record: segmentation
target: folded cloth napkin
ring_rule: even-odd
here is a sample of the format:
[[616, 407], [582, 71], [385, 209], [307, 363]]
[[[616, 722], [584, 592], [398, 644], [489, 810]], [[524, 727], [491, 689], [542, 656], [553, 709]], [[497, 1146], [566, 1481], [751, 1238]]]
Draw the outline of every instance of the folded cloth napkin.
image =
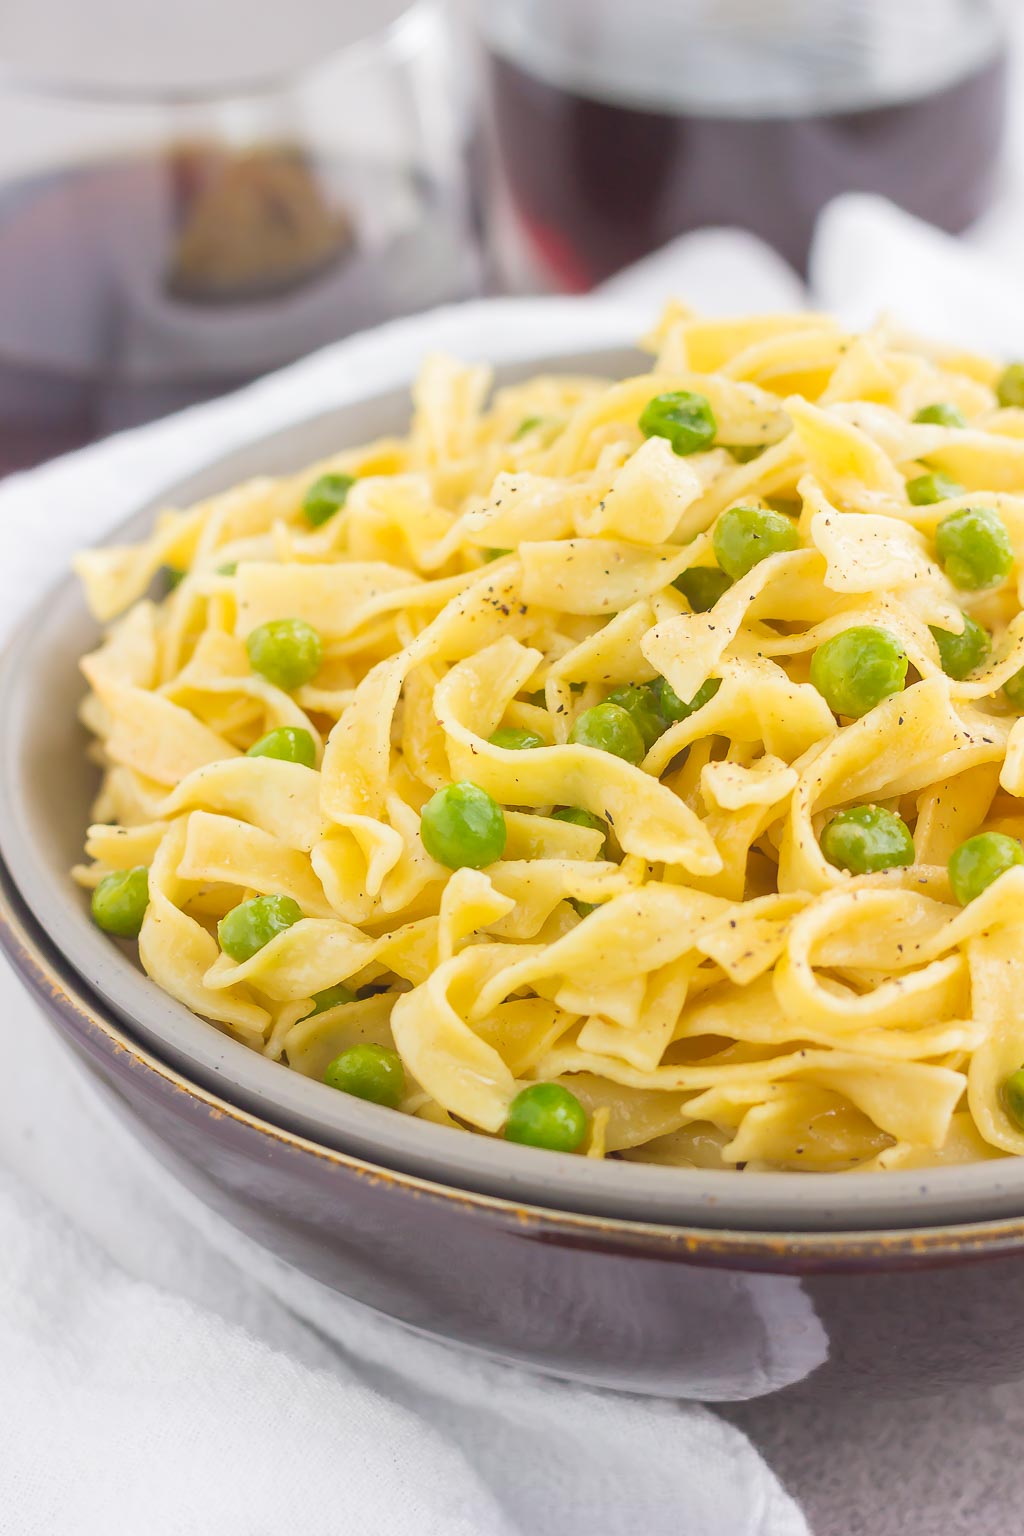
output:
[[[87, 1536], [114, 1531], [159, 1536], [244, 1536], [297, 1532], [307, 1536], [540, 1536], [574, 1528], [614, 1536], [803, 1536], [805, 1521], [756, 1451], [738, 1431], [698, 1405], [617, 1395], [541, 1378], [414, 1336], [293, 1272], [206, 1211], [130, 1139], [42, 1021], [4, 963], [0, 967], [0, 1424], [0, 1536]], [[0, 639], [77, 549], [103, 536], [138, 502], [229, 446], [352, 396], [406, 381], [428, 351], [501, 358], [628, 338], [650, 321], [651, 312], [586, 301], [537, 301], [448, 309], [337, 345], [236, 396], [108, 441], [0, 485]]]
[[[82, 1536], [119, 1531], [157, 1536], [250, 1536], [295, 1531], [307, 1536], [540, 1536], [573, 1528], [613, 1536], [799, 1536], [805, 1520], [748, 1441], [708, 1411], [692, 1404], [620, 1396], [535, 1377], [416, 1337], [292, 1272], [204, 1209], [166, 1174], [112, 1117], [0, 962], [0, 1424], [0, 1536]], [[105, 442], [0, 485], [0, 640], [81, 545], [101, 538], [135, 506], [212, 456], [305, 414], [406, 380], [428, 351], [442, 349], [471, 358], [514, 357], [635, 335], [672, 291], [710, 312], [794, 306], [808, 298], [787, 268], [748, 235], [711, 230], [676, 244], [611, 283], [606, 300], [500, 302], [445, 310], [344, 342], [231, 398]], [[1024, 350], [1014, 328], [1008, 275], [979, 271], [976, 257], [875, 200], [844, 198], [826, 213], [812, 261], [813, 300], [862, 321], [889, 307], [922, 328], [966, 342]]]

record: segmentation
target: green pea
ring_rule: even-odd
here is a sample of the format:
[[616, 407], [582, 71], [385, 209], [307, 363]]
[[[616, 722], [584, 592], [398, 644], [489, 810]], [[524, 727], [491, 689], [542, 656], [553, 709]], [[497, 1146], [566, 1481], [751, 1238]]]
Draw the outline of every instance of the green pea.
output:
[[647, 751], [666, 730], [666, 721], [661, 717], [657, 690], [653, 684], [627, 684], [617, 688], [607, 695], [605, 702], [618, 705], [629, 714], [640, 733]]
[[913, 418], [915, 424], [934, 424], [952, 428], [966, 428], [968, 424], [967, 418], [959, 407], [950, 402], [935, 402], [920, 409]]
[[965, 590], [979, 590], [1000, 583], [1009, 573], [1013, 564], [1013, 551], [1005, 525], [997, 512], [985, 507], [963, 508], [952, 513], [939, 523], [936, 532], [936, 548], [940, 562], [946, 574], [956, 587]]
[[1002, 1084], [1001, 1096], [1006, 1113], [1019, 1129], [1024, 1129], [1024, 1066], [1007, 1077]]
[[558, 1083], [534, 1083], [519, 1092], [511, 1103], [504, 1133], [507, 1140], [549, 1150], [571, 1153], [577, 1150], [585, 1139], [587, 1131], [587, 1116], [582, 1104], [571, 1092]]
[[505, 750], [529, 750], [543, 747], [548, 744], [538, 733], [525, 729], [510, 727], [501, 727], [488, 738], [490, 744]]
[[663, 677], [660, 681], [660, 703], [661, 713], [668, 722], [674, 723], [689, 717], [716, 695], [721, 685], [721, 678], [708, 678], [688, 703], [680, 700], [668, 680]]
[[490, 548], [483, 551], [483, 558], [486, 563], [490, 563], [514, 552], [510, 549], [500, 548]]
[[553, 811], [552, 819], [598, 831], [602, 834], [604, 841], [600, 851], [602, 856], [606, 850], [607, 842], [607, 828], [605, 822], [582, 807], [566, 807]]
[[178, 587], [188, 574], [188, 570], [168, 565], [163, 567], [165, 589], [169, 593]]
[[949, 859], [948, 870], [951, 888], [957, 901], [964, 906], [976, 898], [1001, 875], [1014, 866], [1024, 864], [1024, 849], [1016, 838], [993, 832], [984, 832], [969, 838], [957, 848]]
[[252, 631], [245, 641], [251, 668], [283, 691], [292, 691], [310, 681], [316, 674], [322, 662], [322, 642], [317, 631], [302, 619], [280, 619], [265, 623]]
[[610, 753], [638, 765], [645, 755], [644, 739], [631, 715], [618, 704], [605, 702], [582, 712], [577, 718], [570, 732], [570, 742]]
[[397, 1108], [405, 1094], [405, 1074], [403, 1064], [397, 1052], [381, 1045], [367, 1043], [350, 1047], [329, 1063], [323, 1079], [328, 1086], [362, 1099], [391, 1108]]
[[1016, 709], [1024, 711], [1024, 668], [1011, 677], [1003, 687], [1002, 692], [1007, 699]]
[[228, 912], [218, 923], [218, 938], [222, 951], [239, 964], [252, 957], [278, 934], [286, 930], [302, 919], [303, 913], [297, 902], [290, 897], [281, 895], [265, 895], [245, 901]]
[[729, 509], [718, 518], [713, 535], [713, 548], [719, 567], [735, 581], [748, 573], [760, 560], [777, 553], [799, 548], [799, 534], [792, 521], [780, 513], [760, 507], [736, 506]]
[[964, 487], [950, 477], [940, 472], [926, 473], [906, 481], [906, 493], [911, 504], [918, 506], [931, 505], [963, 495]]
[[314, 1005], [308, 1017], [315, 1016], [340, 1005], [350, 1003], [356, 1000], [356, 994], [344, 984], [338, 983], [313, 994], [312, 1000]]
[[841, 811], [828, 822], [821, 834], [820, 845], [826, 860], [835, 867], [860, 875], [913, 864], [915, 852], [912, 836], [902, 818], [886, 809], [871, 805], [861, 805]]
[[447, 786], [435, 793], [421, 811], [421, 838], [428, 854], [439, 863], [451, 869], [486, 867], [502, 857], [507, 839], [507, 829], [503, 809], [488, 793], [469, 781], [461, 781]]
[[345, 504], [356, 477], [342, 473], [326, 473], [318, 478], [308, 489], [303, 499], [302, 510], [308, 522], [315, 527], [320, 526], [332, 518]]
[[855, 626], [840, 633], [817, 648], [811, 660], [810, 680], [835, 714], [858, 719], [883, 700], [904, 688], [909, 661], [895, 636], [882, 628], [873, 626]]
[[148, 870], [147, 866], [137, 866], [131, 869], [111, 872], [102, 878], [94, 890], [91, 899], [91, 914], [94, 922], [104, 931], [121, 938], [137, 938], [149, 903]]
[[303, 728], [281, 727], [269, 732], [253, 744], [246, 753], [251, 757], [268, 757], [313, 768], [316, 761], [316, 747], [311, 733]]
[[220, 565], [216, 568], [217, 574], [227, 577], [232, 577], [237, 574], [238, 565], [238, 561], [229, 561]]
[[1005, 407], [1024, 407], [1024, 363], [1015, 362], [1008, 365], [997, 382], [996, 391], [999, 404]]
[[681, 573], [671, 584], [686, 597], [693, 612], [697, 613], [710, 611], [728, 588], [733, 584], [732, 579], [721, 570], [713, 567], [693, 567]]
[[598, 904], [586, 902], [575, 898], [570, 898], [570, 904], [579, 917], [583, 918], [589, 915], [596, 910]]
[[717, 424], [709, 400], [702, 394], [686, 391], [676, 391], [655, 396], [646, 405], [638, 420], [639, 429], [648, 437], [657, 436], [666, 438], [677, 455], [685, 456], [709, 447], [715, 439]]
[[931, 625], [930, 631], [938, 647], [942, 669], [949, 676], [957, 680], [964, 679], [984, 662], [991, 650], [991, 638], [987, 630], [968, 615], [964, 613], [964, 629], [959, 635]]
[[753, 445], [724, 445], [729, 453], [736, 462], [742, 465], [753, 461], [765, 451], [767, 444], [757, 444]]
[[523, 418], [519, 423], [512, 436], [512, 441], [517, 441], [532, 432], [543, 424], [544, 418], [538, 415], [532, 415]]

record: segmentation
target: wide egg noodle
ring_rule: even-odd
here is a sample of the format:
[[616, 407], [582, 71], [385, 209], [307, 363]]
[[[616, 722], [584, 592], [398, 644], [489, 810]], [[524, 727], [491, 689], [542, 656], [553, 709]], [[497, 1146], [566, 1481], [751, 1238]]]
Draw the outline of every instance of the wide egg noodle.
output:
[[[82, 663], [89, 690], [80, 710], [101, 780], [76, 879], [89, 892], [108, 875], [146, 865], [151, 895], [138, 946], [146, 973], [178, 1002], [288, 1068], [320, 1081], [338, 1053], [364, 1043], [398, 1050], [407, 1075], [401, 1110], [450, 1129], [500, 1134], [516, 1093], [538, 1079], [567, 1086], [588, 1114], [583, 1153], [702, 1168], [884, 1170], [1024, 1154], [1024, 1134], [1008, 1112], [1003, 1084], [1024, 1062], [1020, 1009], [1024, 870], [1014, 868], [963, 909], [952, 896], [946, 862], [966, 837], [992, 830], [1024, 841], [1024, 726], [1002, 689], [1024, 666], [1024, 412], [998, 406], [994, 361], [915, 339], [888, 320], [857, 336], [820, 314], [703, 318], [676, 302], [650, 336], [654, 371], [620, 381], [549, 375], [490, 391], [489, 369], [435, 356], [420, 373], [409, 434], [341, 451], [286, 478], [257, 478], [192, 507], [162, 510], [148, 539], [84, 553], [76, 563], [105, 639]], [[809, 679], [811, 656], [824, 641], [859, 624], [886, 628], [908, 656], [907, 686], [854, 721], [836, 718]], [[453, 780], [475, 783], [503, 807], [506, 846], [486, 868], [449, 869], [429, 855], [419, 832], [425, 803]], [[714, 567], [717, 518], [735, 504], [776, 509], [790, 516], [800, 547], [759, 560], [704, 612], [691, 612], [687, 571]], [[627, 684], [660, 689], [663, 679], [683, 704], [637, 764], [572, 740], [578, 716]], [[853, 878], [823, 858], [820, 833], [836, 811], [867, 803], [900, 812], [915, 839], [913, 865]], [[952, 512], [983, 504], [1001, 516], [1016, 558], [1008, 580], [975, 594], [954, 588], [937, 558], [936, 529]], [[285, 617], [313, 624], [324, 647], [319, 673], [289, 694], [252, 671], [244, 641], [255, 626]], [[304, 915], [242, 962], [219, 949], [216, 924], [234, 905], [259, 896], [290, 897]], [[652, 396], [700, 393], [716, 419], [715, 441], [685, 456], [638, 424]], [[945, 675], [933, 629], [960, 634], [967, 614], [992, 632], [989, 656], [962, 680]], [[315, 767], [246, 753], [260, 735], [283, 727], [310, 733]], [[309, 487], [325, 472], [354, 477], [343, 509], [317, 527], [302, 510]], [[939, 470], [965, 488], [940, 504], [912, 505], [906, 481]], [[960, 407], [966, 429], [913, 419], [937, 400]], [[520, 751], [490, 740], [499, 727], [529, 730], [541, 744]], [[341, 983], [349, 1000], [318, 1007], [318, 995]], [[597, 826], [559, 816], [561, 809], [589, 812]], [[185, 574], [164, 592], [163, 566]]]

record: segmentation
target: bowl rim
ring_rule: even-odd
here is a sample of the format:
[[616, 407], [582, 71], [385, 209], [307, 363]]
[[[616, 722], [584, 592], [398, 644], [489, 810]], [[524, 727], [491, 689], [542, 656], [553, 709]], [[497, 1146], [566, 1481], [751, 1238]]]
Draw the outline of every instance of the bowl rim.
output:
[[[0, 850], [19, 894], [46, 933], [58, 938], [62, 906], [78, 926], [57, 945], [66, 962], [132, 1035], [142, 1034], [157, 1058], [238, 1106], [311, 1142], [444, 1185], [538, 1206], [626, 1220], [747, 1231], [878, 1231], [925, 1228], [1024, 1216], [1024, 1160], [1009, 1158], [964, 1165], [877, 1173], [757, 1173], [669, 1168], [632, 1162], [565, 1157], [439, 1126], [340, 1095], [261, 1056], [166, 996], [88, 922], [80, 892], [74, 895], [64, 864], [43, 879], [43, 861], [29, 834], [21, 757], [28, 749], [28, 732], [18, 733], [31, 699], [42, 694], [37, 681], [67, 605], [80, 624], [84, 606], [74, 577], [69, 575], [35, 605], [0, 658], [0, 716], [8, 726], [0, 739], [0, 801], [14, 813], [0, 818]], [[222, 451], [135, 508], [107, 537], [105, 543], [142, 532], [159, 508], [228, 487], [248, 473], [282, 472], [317, 458], [310, 435], [324, 452], [364, 440], [384, 428], [351, 425], [389, 410], [407, 422], [410, 372], [403, 369], [401, 385], [372, 394], [351, 390], [342, 403], [312, 416], [288, 416], [283, 427]], [[624, 330], [625, 311], [574, 299], [560, 305], [548, 299], [470, 305], [474, 318], [493, 313], [500, 343], [489, 350], [480, 324], [480, 353], [496, 365], [499, 384], [546, 366], [607, 367], [609, 357], [634, 356]], [[523, 335], [543, 334], [545, 346], [524, 346]], [[463, 310], [458, 343], [464, 346], [466, 314]], [[99, 627], [84, 620], [91, 637]]]
[[63, 958], [19, 896], [5, 866], [0, 861], [0, 950], [29, 994], [39, 1000], [59, 1032], [80, 1040], [86, 1036], [127, 1073], [142, 1073], [164, 1097], [189, 1104], [248, 1133], [346, 1175], [373, 1180], [388, 1191], [462, 1207], [507, 1227], [510, 1222], [527, 1237], [588, 1245], [617, 1246], [627, 1251], [766, 1272], [840, 1267], [853, 1270], [1004, 1256], [1024, 1251], [1024, 1217], [919, 1228], [829, 1231], [736, 1229], [650, 1221], [559, 1209], [450, 1185], [390, 1167], [323, 1144], [267, 1120], [191, 1080], [141, 1045], [113, 1018]]

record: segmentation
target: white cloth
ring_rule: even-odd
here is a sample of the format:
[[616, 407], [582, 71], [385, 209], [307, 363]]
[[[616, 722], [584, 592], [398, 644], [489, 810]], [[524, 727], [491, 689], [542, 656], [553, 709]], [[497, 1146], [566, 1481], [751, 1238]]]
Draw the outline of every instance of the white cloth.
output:
[[[150, 1536], [283, 1536], [539, 1536], [576, 1529], [612, 1536], [802, 1536], [804, 1519], [747, 1440], [700, 1406], [604, 1393], [531, 1376], [412, 1336], [295, 1274], [211, 1215], [172, 1181], [111, 1117], [4, 965], [0, 969], [0, 1536], [90, 1536], [122, 1531]], [[141, 500], [225, 448], [360, 392], [402, 382], [428, 350], [507, 358], [641, 330], [670, 290], [709, 310], [789, 306], [803, 297], [791, 274], [751, 238], [713, 231], [677, 244], [613, 286], [618, 307], [586, 301], [533, 301], [529, 312], [509, 302], [441, 311], [331, 348], [241, 394], [96, 446], [0, 486], [0, 639], [79, 546], [100, 537]], [[815, 300], [863, 318], [894, 298], [916, 324], [948, 334], [956, 307], [961, 339], [1024, 350], [998, 273], [979, 274], [963, 251], [870, 199], [843, 199], [826, 217], [814, 259]]]

